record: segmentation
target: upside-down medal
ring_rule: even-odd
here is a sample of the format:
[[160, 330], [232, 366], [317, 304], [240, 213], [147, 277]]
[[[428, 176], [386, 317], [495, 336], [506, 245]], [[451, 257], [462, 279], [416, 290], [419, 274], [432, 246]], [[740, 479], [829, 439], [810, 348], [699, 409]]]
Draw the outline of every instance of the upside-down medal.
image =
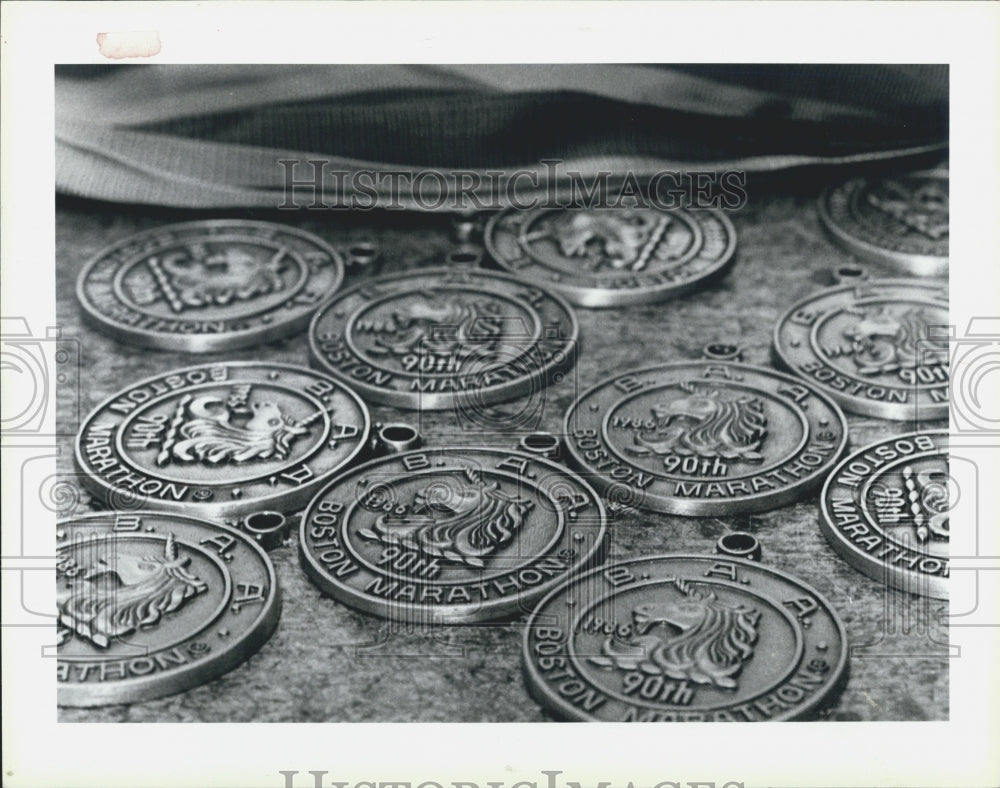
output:
[[145, 508], [192, 514], [212, 519], [239, 518], [259, 510], [290, 512], [304, 505], [321, 486], [365, 451], [370, 429], [369, 410], [351, 389], [309, 368], [274, 363], [230, 362], [175, 369], [130, 385], [96, 407], [85, 420], [76, 439], [76, 463], [85, 486], [109, 508]]
[[908, 433], [884, 439], [863, 448], [845, 458], [828, 477], [821, 495], [821, 529], [835, 550], [852, 566], [875, 580], [906, 591], [944, 599], [948, 598], [950, 511], [955, 499], [955, 489], [949, 475], [947, 430]]

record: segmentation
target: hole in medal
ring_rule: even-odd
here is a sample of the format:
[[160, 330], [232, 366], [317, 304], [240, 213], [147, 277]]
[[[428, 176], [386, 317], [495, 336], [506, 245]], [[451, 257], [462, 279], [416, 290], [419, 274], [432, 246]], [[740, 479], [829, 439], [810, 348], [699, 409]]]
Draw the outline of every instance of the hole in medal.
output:
[[477, 266], [483, 261], [483, 254], [480, 249], [473, 247], [464, 247], [450, 251], [446, 256], [446, 262], [450, 265], [472, 265]]
[[867, 270], [862, 266], [853, 264], [838, 267], [834, 272], [833, 278], [837, 284], [846, 284], [863, 280], [868, 278]]
[[266, 511], [248, 515], [245, 522], [248, 530], [258, 532], [268, 532], [282, 527], [285, 523], [286, 519], [281, 513], [273, 511]]
[[350, 246], [347, 250], [347, 255], [349, 259], [349, 263], [354, 265], [365, 266], [372, 264], [378, 258], [379, 254], [378, 248], [375, 244], [367, 242], [360, 242]]
[[396, 453], [418, 448], [422, 441], [419, 433], [414, 427], [403, 423], [382, 425], [378, 432], [378, 439], [384, 450], [390, 453]]
[[252, 513], [246, 517], [243, 524], [245, 531], [257, 541], [260, 546], [267, 550], [271, 550], [281, 546], [285, 538], [287, 530], [287, 518], [278, 511], [263, 511]]
[[519, 441], [519, 448], [529, 453], [550, 458], [558, 458], [560, 451], [561, 443], [559, 438], [551, 433], [545, 432], [533, 432], [521, 437]]
[[758, 539], [752, 534], [745, 532], [731, 532], [720, 537], [716, 544], [716, 553], [741, 558], [746, 558], [753, 561], [759, 561], [762, 553], [761, 545]]
[[711, 343], [705, 346], [702, 354], [705, 359], [720, 361], [742, 361], [744, 352], [742, 347], [731, 343], [723, 343]]

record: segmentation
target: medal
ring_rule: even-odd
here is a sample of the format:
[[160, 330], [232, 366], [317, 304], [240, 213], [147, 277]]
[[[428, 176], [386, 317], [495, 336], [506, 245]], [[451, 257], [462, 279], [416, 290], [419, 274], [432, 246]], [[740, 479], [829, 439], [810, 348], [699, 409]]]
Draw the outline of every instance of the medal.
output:
[[239, 665], [265, 643], [277, 625], [281, 604], [273, 566], [263, 551], [240, 532], [186, 516], [145, 511], [95, 513], [57, 523], [58, 697], [59, 706], [91, 706], [144, 701], [185, 690], [209, 681]]
[[849, 252], [864, 260], [889, 265], [901, 272], [923, 276], [947, 276], [949, 248], [949, 180], [945, 171], [923, 171], [871, 179], [858, 178], [826, 191], [818, 202], [820, 219], [832, 239]]
[[288, 513], [304, 505], [321, 486], [365, 451], [371, 425], [367, 407], [349, 388], [308, 368], [271, 363], [233, 362], [209, 364], [170, 371], [128, 386], [98, 406], [85, 420], [76, 439], [76, 462], [86, 487], [110, 508], [143, 508], [192, 514], [215, 520], [239, 517], [268, 509]]
[[494, 620], [529, 612], [533, 602], [560, 582], [601, 556], [605, 532], [605, 511], [600, 498], [588, 484], [559, 465], [540, 456], [500, 449], [453, 447], [409, 451], [369, 462], [339, 476], [318, 494], [303, 513], [300, 530], [300, 560], [308, 576], [326, 593], [358, 610], [388, 619], [430, 624]]
[[911, 280], [871, 280], [829, 288], [810, 295], [790, 308], [777, 323], [774, 335], [774, 353], [783, 365], [821, 389], [848, 411], [887, 419], [920, 420], [946, 418], [948, 410], [949, 359], [947, 290], [940, 285]]
[[309, 329], [310, 355], [315, 367], [348, 385], [369, 401], [410, 409], [435, 410], [464, 405], [474, 407], [514, 398], [543, 386], [573, 364], [578, 328], [574, 313], [561, 298], [509, 275], [472, 268], [424, 269], [377, 278], [339, 293], [318, 310]]
[[571, 405], [564, 421], [569, 462], [610, 499], [658, 512], [697, 516], [766, 511], [793, 501], [819, 486], [842, 454], [847, 442], [847, 423], [839, 408], [828, 396], [797, 378], [760, 367], [713, 361], [689, 361], [650, 367], [610, 378], [585, 392]]
[[784, 572], [729, 556], [661, 555], [619, 561], [575, 577], [542, 599], [527, 623], [522, 659], [523, 673], [529, 692], [546, 710], [563, 719], [593, 721], [766, 721], [795, 719], [813, 714], [836, 690], [845, 673], [848, 654], [845, 628], [830, 604], [812, 588]]
[[719, 210], [659, 210], [651, 208], [591, 209], [559, 209], [507, 210], [493, 217], [484, 231], [487, 251], [501, 267], [527, 281], [556, 290], [573, 303], [587, 307], [606, 307], [658, 302], [703, 285], [707, 278], [722, 272], [732, 260], [736, 245], [735, 229]]
[[286, 337], [305, 329], [317, 304], [338, 289], [344, 275], [341, 256], [318, 236], [283, 225], [242, 220], [212, 220], [170, 225], [135, 234], [103, 250], [84, 267], [77, 281], [77, 294], [85, 318], [98, 329], [129, 345], [201, 353], [248, 347]]
[[878, 441], [845, 458], [829, 476], [821, 493], [822, 531], [836, 551], [856, 569], [879, 582], [907, 591], [944, 599], [948, 599], [947, 582], [949, 574], [949, 502], [953, 495], [948, 469], [948, 432], [941, 430], [909, 433]]

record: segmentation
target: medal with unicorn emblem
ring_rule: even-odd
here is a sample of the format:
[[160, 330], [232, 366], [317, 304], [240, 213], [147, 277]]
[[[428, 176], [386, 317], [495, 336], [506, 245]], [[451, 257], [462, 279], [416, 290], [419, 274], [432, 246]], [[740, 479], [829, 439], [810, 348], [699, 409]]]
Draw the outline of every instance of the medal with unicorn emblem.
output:
[[864, 260], [888, 265], [900, 272], [922, 276], [947, 276], [949, 259], [949, 182], [947, 169], [896, 174], [876, 179], [856, 178], [825, 192], [819, 202], [819, 216], [826, 230], [834, 241], [849, 252]]
[[306, 327], [317, 304], [337, 290], [343, 278], [344, 264], [338, 252], [316, 235], [275, 223], [239, 220], [194, 221], [151, 229], [128, 237], [101, 251], [80, 273], [76, 291], [85, 318], [98, 329], [129, 345], [201, 353], [248, 347], [295, 334]]
[[736, 245], [735, 229], [723, 212], [712, 209], [687, 210], [679, 209], [636, 208], [506, 210], [492, 218], [485, 231], [486, 248], [499, 266], [525, 280], [558, 291], [571, 302], [586, 307], [605, 307], [658, 302], [703, 285], [707, 278], [723, 272], [732, 260]]
[[507, 274], [454, 265], [450, 268], [421, 269], [374, 279], [344, 291], [318, 309], [309, 330], [312, 365], [354, 388], [369, 401], [411, 409], [436, 410], [454, 407], [475, 408], [518, 397], [559, 380], [575, 360], [578, 325], [571, 308], [559, 297]]
[[495, 449], [454, 447], [409, 451], [366, 463], [341, 475], [315, 497], [302, 516], [300, 532], [300, 560], [307, 574], [323, 591], [350, 606], [381, 617], [417, 624], [453, 623], [492, 620], [529, 612], [534, 601], [568, 576], [600, 557], [605, 533], [605, 511], [600, 498], [586, 482], [550, 460], [532, 454]]
[[364, 452], [371, 424], [367, 407], [349, 388], [315, 371], [292, 365], [232, 362], [174, 370], [129, 386], [98, 406], [86, 419], [76, 439], [76, 461], [88, 489], [111, 508], [144, 508], [191, 513], [210, 518], [238, 518], [260, 509], [287, 512], [302, 507], [324, 483]]
[[821, 484], [846, 447], [847, 427], [843, 413], [827, 395], [791, 376], [746, 364], [710, 360], [672, 363], [633, 371], [604, 381], [580, 396], [569, 408], [564, 422], [569, 461], [610, 499], [656, 512], [696, 516], [759, 512], [790, 503]]
[[947, 418], [949, 375], [948, 293], [942, 285], [912, 280], [867, 280], [825, 289], [810, 296], [791, 307], [776, 324], [773, 345], [775, 356], [783, 365], [821, 389], [848, 411], [888, 419], [917, 421]]
[[522, 663], [527, 688], [540, 705], [562, 719], [593, 721], [772, 721], [810, 717], [827, 704], [844, 676], [848, 655], [845, 628], [830, 604], [812, 588], [784, 572], [747, 560], [722, 556], [664, 555], [617, 561], [572, 578], [541, 601], [526, 625]]
[[280, 595], [272, 564], [264, 552], [240, 532], [190, 517], [139, 510], [86, 515], [58, 522], [56, 531], [58, 556], [56, 566], [58, 703], [62, 706], [95, 706], [148, 700], [198, 686], [236, 667], [265, 643], [277, 625], [280, 612]]

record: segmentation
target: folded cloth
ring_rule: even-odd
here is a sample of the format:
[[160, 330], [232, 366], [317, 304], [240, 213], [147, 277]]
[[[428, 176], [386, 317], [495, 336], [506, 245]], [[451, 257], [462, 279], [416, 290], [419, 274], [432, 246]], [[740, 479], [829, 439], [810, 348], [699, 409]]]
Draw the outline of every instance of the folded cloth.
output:
[[[789, 65], [705, 66], [551, 64], [547, 65], [131, 66], [61, 67], [56, 68], [56, 179], [59, 192], [105, 200], [182, 207], [276, 207], [286, 199], [289, 179], [308, 184], [319, 176], [322, 190], [344, 202], [360, 195], [370, 206], [427, 208], [427, 188], [443, 194], [462, 187], [484, 204], [502, 205], [509, 196], [490, 173], [524, 171], [518, 194], [564, 188], [575, 173], [585, 178], [608, 172], [646, 178], [660, 171], [736, 169], [766, 171], [806, 165], [860, 162], [940, 150], [948, 144], [948, 66]], [[432, 169], [436, 177], [416, 177]]]

